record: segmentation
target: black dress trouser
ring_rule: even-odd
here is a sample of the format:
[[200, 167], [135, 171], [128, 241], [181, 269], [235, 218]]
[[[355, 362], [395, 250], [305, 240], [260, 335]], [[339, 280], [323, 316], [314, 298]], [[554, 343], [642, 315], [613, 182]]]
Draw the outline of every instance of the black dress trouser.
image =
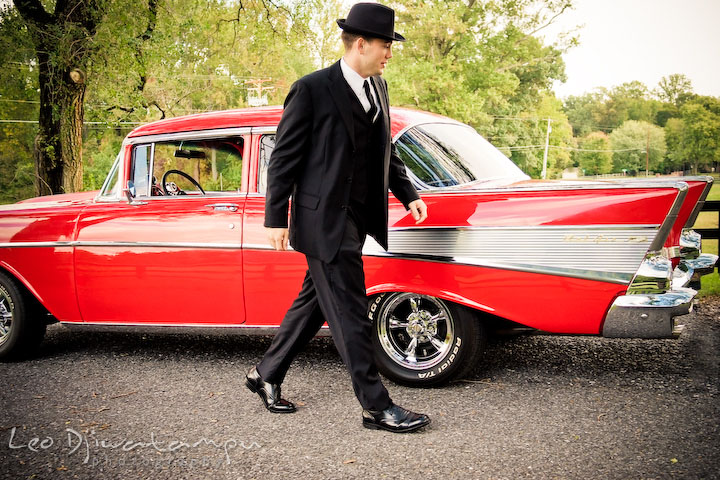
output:
[[389, 395], [381, 381], [374, 361], [371, 340], [371, 323], [367, 316], [367, 304], [362, 257], [362, 248], [365, 236], [364, 228], [358, 217], [350, 210], [339, 252], [330, 264], [306, 255], [308, 268], [300, 293], [284, 317], [278, 332], [257, 368], [259, 374], [266, 382], [281, 384], [294, 358], [317, 333], [326, 320], [336, 347], [350, 374], [355, 393], [363, 409], [382, 410], [388, 407], [391, 402]]

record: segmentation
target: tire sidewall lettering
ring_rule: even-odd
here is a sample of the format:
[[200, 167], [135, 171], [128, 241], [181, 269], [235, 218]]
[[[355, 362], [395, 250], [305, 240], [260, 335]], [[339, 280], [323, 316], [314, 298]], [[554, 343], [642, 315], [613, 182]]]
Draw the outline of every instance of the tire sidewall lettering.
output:
[[460, 336], [457, 336], [454, 343], [454, 346], [450, 353], [447, 357], [445, 361], [438, 366], [426, 372], [422, 372], [418, 373], [418, 378], [426, 378], [433, 377], [439, 374], [445, 370], [452, 365], [457, 357], [460, 350], [462, 344], [462, 340]]

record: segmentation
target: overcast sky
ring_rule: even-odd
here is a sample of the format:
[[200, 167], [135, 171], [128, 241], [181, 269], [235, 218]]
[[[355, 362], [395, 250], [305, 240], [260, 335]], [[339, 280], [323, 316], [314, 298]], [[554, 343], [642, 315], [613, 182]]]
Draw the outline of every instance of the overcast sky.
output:
[[720, 97], [720, 0], [575, 0], [575, 9], [565, 13], [557, 19], [557, 25], [547, 30], [548, 40], [560, 29], [566, 30], [578, 25], [585, 25], [579, 32], [580, 45], [569, 50], [565, 55], [567, 82], [555, 85], [555, 92], [560, 97], [583, 94], [599, 86], [610, 87], [634, 80], [639, 80], [651, 88], [655, 88], [662, 77], [675, 73], [685, 74], [692, 82], [695, 93]]

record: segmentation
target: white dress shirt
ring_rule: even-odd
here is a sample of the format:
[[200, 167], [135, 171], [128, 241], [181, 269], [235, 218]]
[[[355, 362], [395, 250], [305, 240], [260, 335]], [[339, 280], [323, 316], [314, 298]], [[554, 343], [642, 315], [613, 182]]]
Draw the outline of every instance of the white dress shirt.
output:
[[343, 75], [345, 79], [361, 103], [365, 112], [369, 111], [371, 106], [363, 88], [364, 82], [367, 79], [369, 83], [374, 102], [377, 108], [377, 112], [373, 119], [373, 123], [376, 119], [380, 111], [380, 103], [372, 81], [368, 77], [363, 77], [349, 66], [344, 59], [344, 57], [341, 57], [340, 64]]

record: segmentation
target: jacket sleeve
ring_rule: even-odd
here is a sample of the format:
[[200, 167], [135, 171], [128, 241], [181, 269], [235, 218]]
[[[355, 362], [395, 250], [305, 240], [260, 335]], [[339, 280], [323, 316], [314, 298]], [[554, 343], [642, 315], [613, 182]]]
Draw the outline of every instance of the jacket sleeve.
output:
[[407, 176], [405, 165], [399, 157], [395, 145], [391, 143], [391, 151], [389, 173], [389, 187], [396, 198], [402, 202], [407, 209], [410, 202], [421, 198]]
[[284, 228], [288, 226], [288, 213], [289, 199], [292, 194], [298, 173], [302, 167], [309, 144], [310, 135], [312, 127], [312, 102], [309, 90], [302, 82], [298, 81], [293, 84], [285, 101], [283, 114], [277, 128], [276, 143], [270, 158], [267, 175], [267, 184], [264, 226], [271, 227]]
[[[407, 176], [406, 166], [397, 154], [397, 150], [394, 144], [390, 141], [389, 187], [395, 197], [402, 202], [406, 209], [411, 202], [420, 198], [416, 190]], [[384, 90], [387, 105], [389, 105], [389, 98], [387, 94], [387, 82], [381, 77], [380, 78], [384, 85]], [[390, 118], [388, 122], [390, 125]]]

